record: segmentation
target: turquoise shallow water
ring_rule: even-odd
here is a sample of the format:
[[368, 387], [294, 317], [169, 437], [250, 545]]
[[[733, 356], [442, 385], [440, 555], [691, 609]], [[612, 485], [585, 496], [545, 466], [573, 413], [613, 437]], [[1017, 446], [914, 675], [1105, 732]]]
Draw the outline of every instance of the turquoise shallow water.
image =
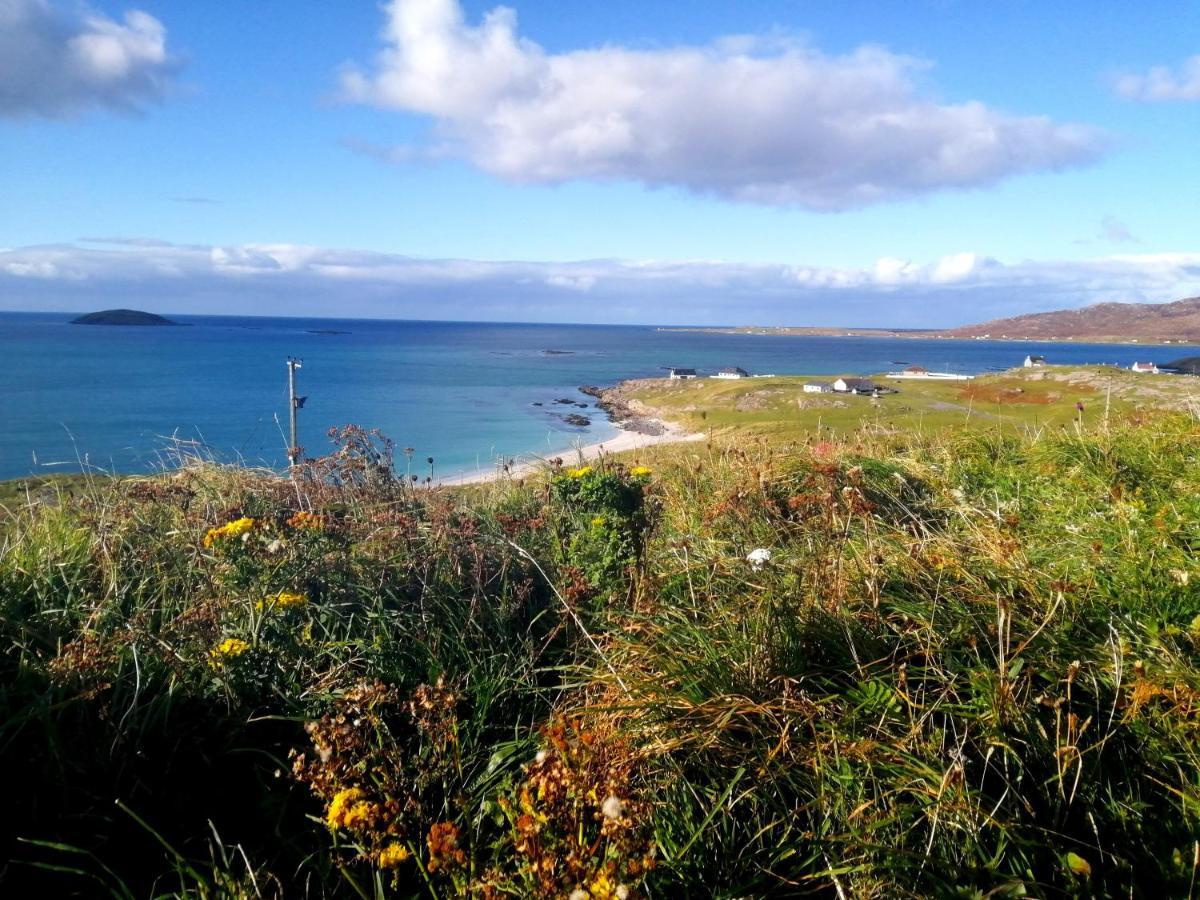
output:
[[[532, 452], [550, 454], [610, 437], [615, 429], [597, 414], [588, 428], [574, 428], [563, 423], [552, 400], [567, 397], [590, 404], [577, 386], [659, 375], [665, 365], [691, 366], [710, 371], [732, 364], [756, 372], [828, 374], [879, 372], [902, 360], [941, 370], [975, 373], [1018, 364], [1029, 351], [1059, 363], [1115, 362], [1125, 366], [1149, 352], [1126, 346], [867, 338], [756, 336], [658, 331], [654, 328], [272, 318], [175, 316], [189, 328], [73, 327], [67, 314], [0, 313], [0, 479], [38, 472], [78, 471], [84, 464], [118, 472], [140, 472], [162, 464], [171, 436], [200, 441], [219, 457], [278, 467], [286, 461], [286, 356], [300, 356], [299, 393], [308, 397], [300, 419], [300, 441], [311, 456], [326, 451], [328, 427], [351, 423], [378, 428], [420, 459], [433, 455], [438, 474], [490, 468], [495, 458]], [[1195, 355], [1197, 348], [1157, 348], [1158, 356]]]

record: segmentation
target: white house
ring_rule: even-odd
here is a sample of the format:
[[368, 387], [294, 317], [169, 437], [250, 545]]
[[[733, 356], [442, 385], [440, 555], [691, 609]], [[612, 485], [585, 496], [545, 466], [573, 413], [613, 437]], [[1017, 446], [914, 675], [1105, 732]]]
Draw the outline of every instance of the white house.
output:
[[736, 367], [724, 367], [714, 377], [720, 379], [739, 379], [749, 377], [749, 373], [743, 369]]
[[874, 394], [878, 392], [878, 387], [868, 379], [853, 377], [839, 378], [832, 383], [832, 389], [836, 392], [858, 394]]
[[833, 387], [827, 382], [805, 382], [802, 387], [803, 392], [808, 393], [827, 393], [832, 391]]
[[675, 380], [680, 380], [693, 379], [697, 378], [697, 371], [693, 368], [684, 368], [672, 367], [668, 369], [670, 379]]
[[1027, 355], [1023, 364], [1024, 367], [1039, 367], [1047, 365], [1044, 357], [1039, 355]]
[[1139, 362], [1134, 362], [1131, 367], [1131, 371], [1140, 373], [1159, 374], [1161, 370], [1152, 362], [1143, 363]]

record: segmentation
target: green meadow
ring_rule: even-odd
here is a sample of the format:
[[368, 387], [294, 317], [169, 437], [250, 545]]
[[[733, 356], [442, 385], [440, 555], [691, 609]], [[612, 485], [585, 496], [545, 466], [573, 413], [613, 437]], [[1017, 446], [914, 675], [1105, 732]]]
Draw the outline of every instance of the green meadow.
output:
[[939, 380], [889, 379], [884, 375], [870, 376], [876, 385], [897, 391], [875, 399], [868, 396], [804, 393], [802, 387], [807, 382], [832, 382], [831, 376], [789, 376], [730, 380], [704, 379], [675, 381], [660, 379], [629, 382], [624, 394], [693, 430], [759, 435], [783, 439], [806, 439], [822, 428], [841, 434], [865, 427], [886, 430], [936, 430], [961, 427], [992, 429], [1036, 429], [1081, 423], [1088, 426], [1141, 411], [1166, 410], [1184, 411], [1200, 405], [1200, 383], [1190, 378], [1149, 376], [1109, 367], [1056, 367], [1016, 369], [963, 382]]
[[798, 378], [631, 384], [626, 394], [710, 437], [489, 484], [425, 490], [397, 475], [387, 440], [355, 428], [295, 479], [199, 461], [165, 474], [10, 489], [0, 510], [0, 758], [5, 776], [0, 879], [5, 895], [195, 898], [632, 897], [1185, 897], [1195, 892], [1200, 853], [1200, 433], [1191, 379], [1144, 379], [1109, 369], [1003, 374], [965, 383], [905, 382], [881, 399], [802, 394]]

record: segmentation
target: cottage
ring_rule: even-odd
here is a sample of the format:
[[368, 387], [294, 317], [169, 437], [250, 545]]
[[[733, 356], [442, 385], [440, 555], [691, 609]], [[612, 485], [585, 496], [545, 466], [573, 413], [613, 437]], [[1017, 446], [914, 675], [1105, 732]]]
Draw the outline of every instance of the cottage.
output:
[[749, 373], [743, 369], [736, 367], [724, 367], [714, 377], [720, 379], [739, 379], [749, 377]]
[[686, 368], [670, 367], [668, 370], [670, 379], [675, 380], [679, 380], [694, 379], [698, 377], [696, 369], [692, 368]]
[[832, 383], [832, 389], [836, 392], [857, 394], [862, 395], [875, 394], [880, 390], [873, 382], [868, 379], [853, 377], [847, 378], [839, 378]]
[[910, 376], [924, 376], [929, 374], [929, 372], [925, 367], [914, 364], [908, 366], [902, 370], [902, 374]]
[[833, 386], [827, 382], [805, 382], [802, 387], [803, 392], [808, 393], [827, 393], [833, 391]]
[[1024, 367], [1041, 367], [1046, 365], [1046, 361], [1044, 357], [1039, 355], [1027, 355], [1023, 364]]
[[1134, 362], [1131, 367], [1131, 371], [1139, 373], [1159, 374], [1161, 370], [1157, 365], [1152, 362], [1143, 363], [1139, 362]]

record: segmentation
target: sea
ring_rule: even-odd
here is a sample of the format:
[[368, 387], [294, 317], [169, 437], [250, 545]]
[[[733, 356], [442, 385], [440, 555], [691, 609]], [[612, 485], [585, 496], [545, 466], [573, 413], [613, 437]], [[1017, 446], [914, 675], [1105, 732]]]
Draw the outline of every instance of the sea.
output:
[[[1135, 346], [870, 337], [761, 335], [665, 330], [653, 327], [211, 316], [171, 316], [184, 327], [86, 326], [69, 324], [74, 314], [0, 313], [0, 479], [87, 470], [120, 473], [147, 472], [174, 465], [178, 446], [217, 460], [278, 469], [286, 465], [288, 414], [286, 359], [298, 358], [297, 393], [306, 398], [299, 412], [299, 442], [310, 457], [330, 451], [329, 428], [351, 424], [379, 430], [395, 442], [399, 465], [436, 478], [493, 470], [497, 460], [531, 455], [552, 456], [611, 438], [616, 430], [578, 388], [583, 385], [611, 385], [623, 379], [665, 376], [665, 366], [692, 367], [706, 374], [731, 365], [759, 374], [872, 374], [915, 363], [937, 371], [977, 374], [1018, 365], [1032, 352], [1052, 363], [1114, 363], [1126, 367], [1140, 357], [1197, 355], [1200, 348], [1177, 346], [1140, 351]], [[588, 426], [567, 424], [567, 413], [588, 416]]]

